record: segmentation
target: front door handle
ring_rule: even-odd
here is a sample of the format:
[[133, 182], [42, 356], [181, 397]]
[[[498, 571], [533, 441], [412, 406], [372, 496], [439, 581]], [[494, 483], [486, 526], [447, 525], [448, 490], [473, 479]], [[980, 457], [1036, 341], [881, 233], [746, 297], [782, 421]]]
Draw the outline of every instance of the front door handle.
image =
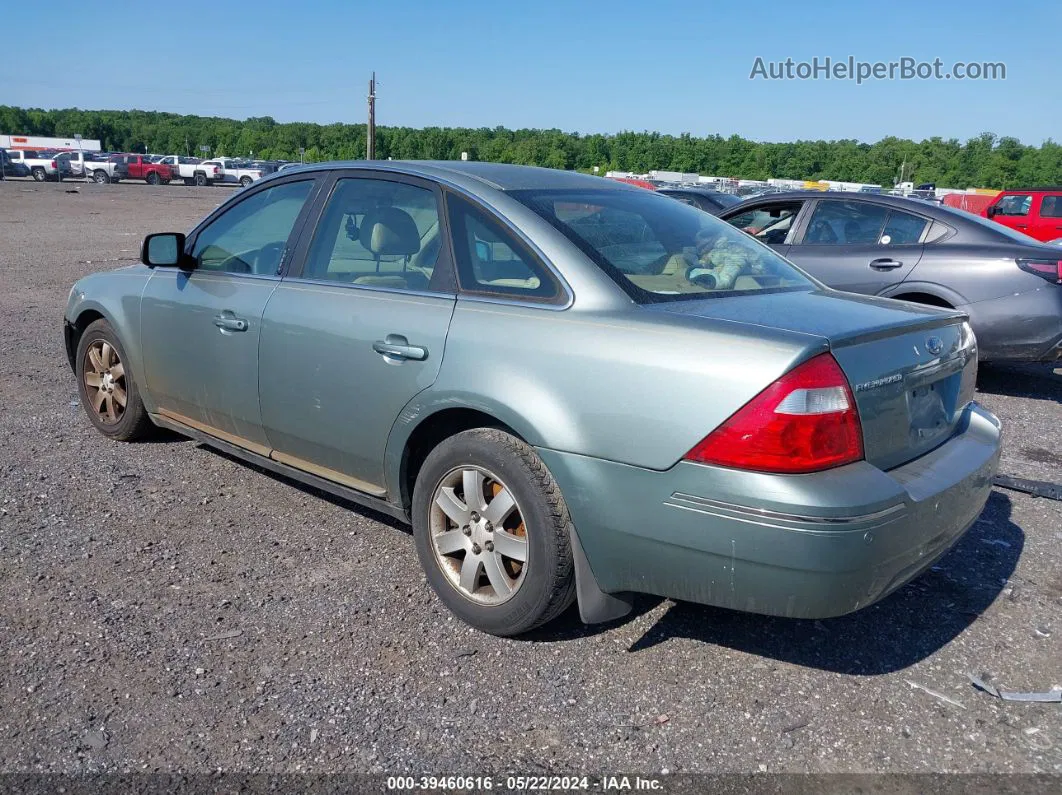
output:
[[902, 267], [903, 263], [900, 261], [888, 258], [883, 258], [879, 259], [875, 259], [868, 264], [870, 268], [881, 271], [887, 271]]
[[388, 359], [393, 361], [412, 360], [423, 360], [427, 358], [428, 352], [426, 348], [409, 344], [408, 340], [402, 335], [390, 334], [383, 340], [373, 342], [373, 350]]
[[230, 331], [237, 331], [242, 332], [248, 330], [248, 322], [244, 319], [236, 317], [230, 312], [226, 311], [214, 318], [214, 324], [220, 329]]

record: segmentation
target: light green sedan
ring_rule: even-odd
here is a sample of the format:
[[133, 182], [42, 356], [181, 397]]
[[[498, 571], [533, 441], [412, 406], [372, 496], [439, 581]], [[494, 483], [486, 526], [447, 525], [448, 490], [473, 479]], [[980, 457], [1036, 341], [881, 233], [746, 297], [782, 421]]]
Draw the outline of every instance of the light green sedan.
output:
[[983, 510], [1000, 455], [1000, 423], [973, 401], [977, 344], [962, 313], [840, 293], [822, 286], [768, 248], [709, 214], [641, 188], [570, 172], [473, 162], [351, 162], [295, 168], [273, 175], [231, 197], [188, 234], [162, 233], [145, 239], [140, 265], [88, 276], [73, 285], [65, 315], [65, 343], [89, 420], [106, 437], [131, 442], [166, 427], [267, 469], [412, 523], [419, 561], [434, 591], [459, 618], [499, 636], [522, 633], [553, 619], [576, 601], [585, 622], [621, 618], [639, 592], [773, 615], [825, 618], [856, 610], [902, 586], [945, 553]]

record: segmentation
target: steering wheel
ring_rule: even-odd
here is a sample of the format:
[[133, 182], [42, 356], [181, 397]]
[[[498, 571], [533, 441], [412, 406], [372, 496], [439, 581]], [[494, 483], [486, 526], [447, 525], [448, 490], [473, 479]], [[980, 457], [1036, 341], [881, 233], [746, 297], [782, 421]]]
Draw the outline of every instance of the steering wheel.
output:
[[717, 286], [717, 281], [714, 275], [708, 272], [703, 267], [691, 267], [687, 269], [685, 276], [686, 280], [693, 284], [709, 289], [715, 289]]

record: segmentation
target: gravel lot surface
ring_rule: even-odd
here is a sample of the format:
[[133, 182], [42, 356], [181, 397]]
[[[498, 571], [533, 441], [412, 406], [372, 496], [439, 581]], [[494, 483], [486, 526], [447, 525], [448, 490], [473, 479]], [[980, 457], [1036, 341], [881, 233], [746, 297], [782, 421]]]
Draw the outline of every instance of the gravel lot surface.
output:
[[[82, 275], [135, 260], [141, 236], [150, 231], [185, 230], [229, 194], [228, 189], [0, 182], [0, 719], [0, 772], [212, 771], [437, 773], [886, 772], [1062, 772], [1062, 705], [1005, 703], [972, 688], [969, 672], [1011, 689], [1040, 691], [1062, 685], [1062, 503], [996, 489], [982, 518], [940, 565], [883, 602], [850, 616], [826, 621], [780, 620], [643, 597], [632, 618], [604, 627], [584, 628], [573, 611], [531, 637], [506, 641], [475, 633], [449, 616], [423, 581], [408, 531], [385, 517], [343, 503], [176, 437], [137, 446], [110, 442], [92, 430], [79, 405], [60, 336], [67, 290]], [[1062, 482], [1062, 369], [998, 367], [983, 371], [979, 397], [1006, 425], [1005, 473]]]

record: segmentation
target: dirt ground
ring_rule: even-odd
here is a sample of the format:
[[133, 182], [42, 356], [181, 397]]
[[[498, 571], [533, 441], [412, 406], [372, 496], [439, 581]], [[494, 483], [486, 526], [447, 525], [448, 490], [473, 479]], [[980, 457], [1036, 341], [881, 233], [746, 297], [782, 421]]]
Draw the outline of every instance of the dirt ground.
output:
[[[84, 419], [62, 344], [62, 314], [69, 288], [79, 276], [134, 260], [145, 232], [185, 230], [229, 194], [228, 189], [0, 182], [0, 772], [209, 771], [436, 773], [887, 772], [1062, 772], [1062, 704], [1005, 703], [971, 687], [969, 673], [1011, 689], [1041, 691], [1062, 685], [1062, 503], [996, 489], [976, 526], [938, 566], [884, 601], [848, 617], [824, 621], [782, 620], [643, 597], [631, 618], [603, 627], [584, 627], [574, 612], [526, 639], [506, 640], [480, 635], [452, 619], [424, 583], [408, 532], [396, 523], [175, 437], [137, 446], [106, 441]], [[983, 370], [978, 398], [1002, 419], [1006, 432], [1004, 473], [1062, 482], [1062, 369], [994, 367]]]

